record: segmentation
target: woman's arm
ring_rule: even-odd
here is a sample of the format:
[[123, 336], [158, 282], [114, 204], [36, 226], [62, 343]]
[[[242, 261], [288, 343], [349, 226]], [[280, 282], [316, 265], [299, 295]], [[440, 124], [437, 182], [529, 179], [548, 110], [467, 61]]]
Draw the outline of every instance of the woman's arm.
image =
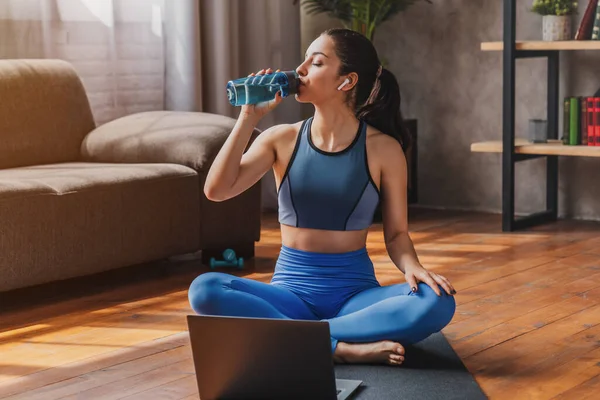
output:
[[384, 236], [387, 251], [394, 264], [405, 274], [406, 280], [416, 292], [418, 281], [426, 283], [439, 295], [441, 294], [437, 284], [441, 285], [448, 294], [455, 294], [454, 289], [448, 280], [442, 276], [426, 270], [420, 263], [408, 231], [407, 194], [407, 165], [403, 150], [398, 142], [390, 137], [383, 137], [377, 151], [382, 164], [381, 173], [382, 211], [383, 216]]
[[270, 128], [258, 135], [246, 153], [243, 152], [246, 147], [257, 122], [255, 118], [240, 115], [234, 128], [216, 157], [207, 175], [204, 190], [206, 197], [213, 201], [223, 201], [239, 195], [253, 185], [272, 167], [276, 157], [275, 146], [275, 139], [281, 131], [290, 129], [289, 125], [278, 125]]
[[[291, 129], [290, 125], [278, 125], [263, 131], [252, 144], [246, 153], [244, 153], [251, 135], [261, 118], [279, 105], [283, 101], [279, 91], [273, 100], [253, 105], [245, 105], [241, 107], [241, 111], [234, 128], [217, 155], [208, 172], [204, 188], [204, 192], [208, 199], [215, 201], [223, 201], [239, 195], [257, 182], [273, 165], [276, 159], [275, 144], [275, 138], [283, 131]], [[271, 73], [272, 69], [268, 68], [249, 75], [250, 76], [260, 75]]]

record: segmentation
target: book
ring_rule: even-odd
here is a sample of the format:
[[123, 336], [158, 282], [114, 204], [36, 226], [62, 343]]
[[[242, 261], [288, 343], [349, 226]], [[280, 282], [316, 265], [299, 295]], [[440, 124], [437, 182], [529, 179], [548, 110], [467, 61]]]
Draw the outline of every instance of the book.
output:
[[563, 133], [561, 138], [563, 145], [568, 145], [569, 143], [569, 138], [570, 134], [569, 130], [570, 124], [570, 99], [569, 97], [565, 97], [563, 104]]
[[590, 96], [568, 96], [564, 98], [563, 105], [563, 130], [561, 140], [563, 145], [573, 145], [600, 146], [600, 97], [595, 94]]
[[594, 100], [594, 128], [595, 146], [600, 146], [600, 97], [595, 97]]
[[594, 24], [593, 24], [591, 40], [600, 40], [600, 3], [599, 3], [596, 8], [595, 14], [594, 17]]
[[580, 144], [579, 134], [580, 128], [579, 122], [580, 112], [580, 103], [578, 97], [570, 97], [570, 112], [569, 141], [569, 145], [576, 145]]
[[580, 144], [588, 146], [588, 142], [587, 121], [588, 121], [587, 114], [587, 97], [579, 97], [580, 103], [580, 111], [581, 109], [580, 118]]
[[598, 0], [589, 0], [588, 4], [586, 8], [583, 16], [578, 30], [575, 37], [576, 40], [590, 40], [592, 35], [592, 31], [594, 26], [594, 22], [596, 18], [596, 11], [598, 8]]
[[595, 146], [595, 137], [594, 109], [595, 105], [593, 97], [586, 97], [586, 112], [587, 128], [585, 134], [587, 137], [587, 146]]

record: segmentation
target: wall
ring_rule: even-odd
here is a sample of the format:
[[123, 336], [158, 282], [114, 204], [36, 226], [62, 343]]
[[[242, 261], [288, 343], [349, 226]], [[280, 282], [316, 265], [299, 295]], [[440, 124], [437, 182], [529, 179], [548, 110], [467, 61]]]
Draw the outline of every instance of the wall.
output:
[[[418, 118], [419, 167], [418, 171], [419, 205], [432, 207], [501, 212], [501, 156], [497, 154], [470, 153], [470, 144], [475, 141], [501, 139], [502, 52], [480, 52], [480, 42], [502, 40], [502, 1], [432, 0], [433, 4], [420, 2], [407, 11], [382, 24], [376, 33], [374, 43], [380, 54], [399, 81], [403, 100], [402, 109], [407, 118]], [[560, 183], [559, 212], [561, 216], [600, 220], [600, 185], [592, 186], [589, 182], [600, 180], [600, 159], [564, 158], [560, 158]], [[542, 58], [517, 61], [516, 127], [525, 136], [529, 118], [546, 118], [546, 62]], [[562, 52], [560, 64], [561, 78], [559, 96], [593, 94], [600, 85], [600, 52]], [[538, 211], [545, 207], [545, 159], [522, 162], [517, 165], [516, 210], [519, 214]], [[532, 0], [517, 0], [517, 40], [537, 40], [541, 38], [541, 17], [528, 11]], [[323, 30], [339, 23], [323, 15], [309, 16], [302, 10], [302, 50]], [[586, 5], [579, 4], [580, 14], [574, 20], [575, 31]]]

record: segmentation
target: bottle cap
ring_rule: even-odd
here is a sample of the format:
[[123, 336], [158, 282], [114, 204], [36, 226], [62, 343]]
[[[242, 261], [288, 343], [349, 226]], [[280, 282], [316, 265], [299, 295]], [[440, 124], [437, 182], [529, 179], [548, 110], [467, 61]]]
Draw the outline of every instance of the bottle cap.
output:
[[288, 80], [289, 84], [289, 93], [291, 94], [295, 94], [298, 92], [299, 80], [298, 74], [294, 71], [284, 71], [283, 73], [285, 74]]

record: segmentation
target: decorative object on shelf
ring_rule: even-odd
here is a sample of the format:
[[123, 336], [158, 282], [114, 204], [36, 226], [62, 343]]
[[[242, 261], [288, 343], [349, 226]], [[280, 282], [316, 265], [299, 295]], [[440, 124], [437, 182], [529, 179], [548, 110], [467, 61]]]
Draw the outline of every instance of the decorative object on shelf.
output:
[[[341, 21], [345, 27], [361, 33], [372, 41], [377, 27], [382, 23], [388, 20], [400, 12], [404, 11], [419, 1], [424, 1], [431, 4], [431, 0], [303, 0], [301, 5], [305, 6], [308, 14], [316, 14], [325, 13], [332, 17]], [[294, 0], [295, 5], [298, 0]]]
[[558, 41], [571, 39], [571, 20], [573, 15], [577, 13], [577, 2], [570, 0], [534, 0], [531, 11], [542, 15], [543, 21], [543, 41]]
[[548, 139], [547, 134], [547, 120], [541, 119], [529, 119], [529, 141], [533, 143], [546, 143]]
[[592, 39], [592, 35], [593, 29], [595, 22], [598, 18], [597, 13], [598, 4], [598, 0], [589, 0], [588, 4], [585, 11], [580, 23], [578, 30], [575, 37], [576, 40], [588, 40]]
[[543, 41], [554, 41], [571, 40], [571, 20], [569, 16], [562, 16], [545, 15], [543, 18]]

